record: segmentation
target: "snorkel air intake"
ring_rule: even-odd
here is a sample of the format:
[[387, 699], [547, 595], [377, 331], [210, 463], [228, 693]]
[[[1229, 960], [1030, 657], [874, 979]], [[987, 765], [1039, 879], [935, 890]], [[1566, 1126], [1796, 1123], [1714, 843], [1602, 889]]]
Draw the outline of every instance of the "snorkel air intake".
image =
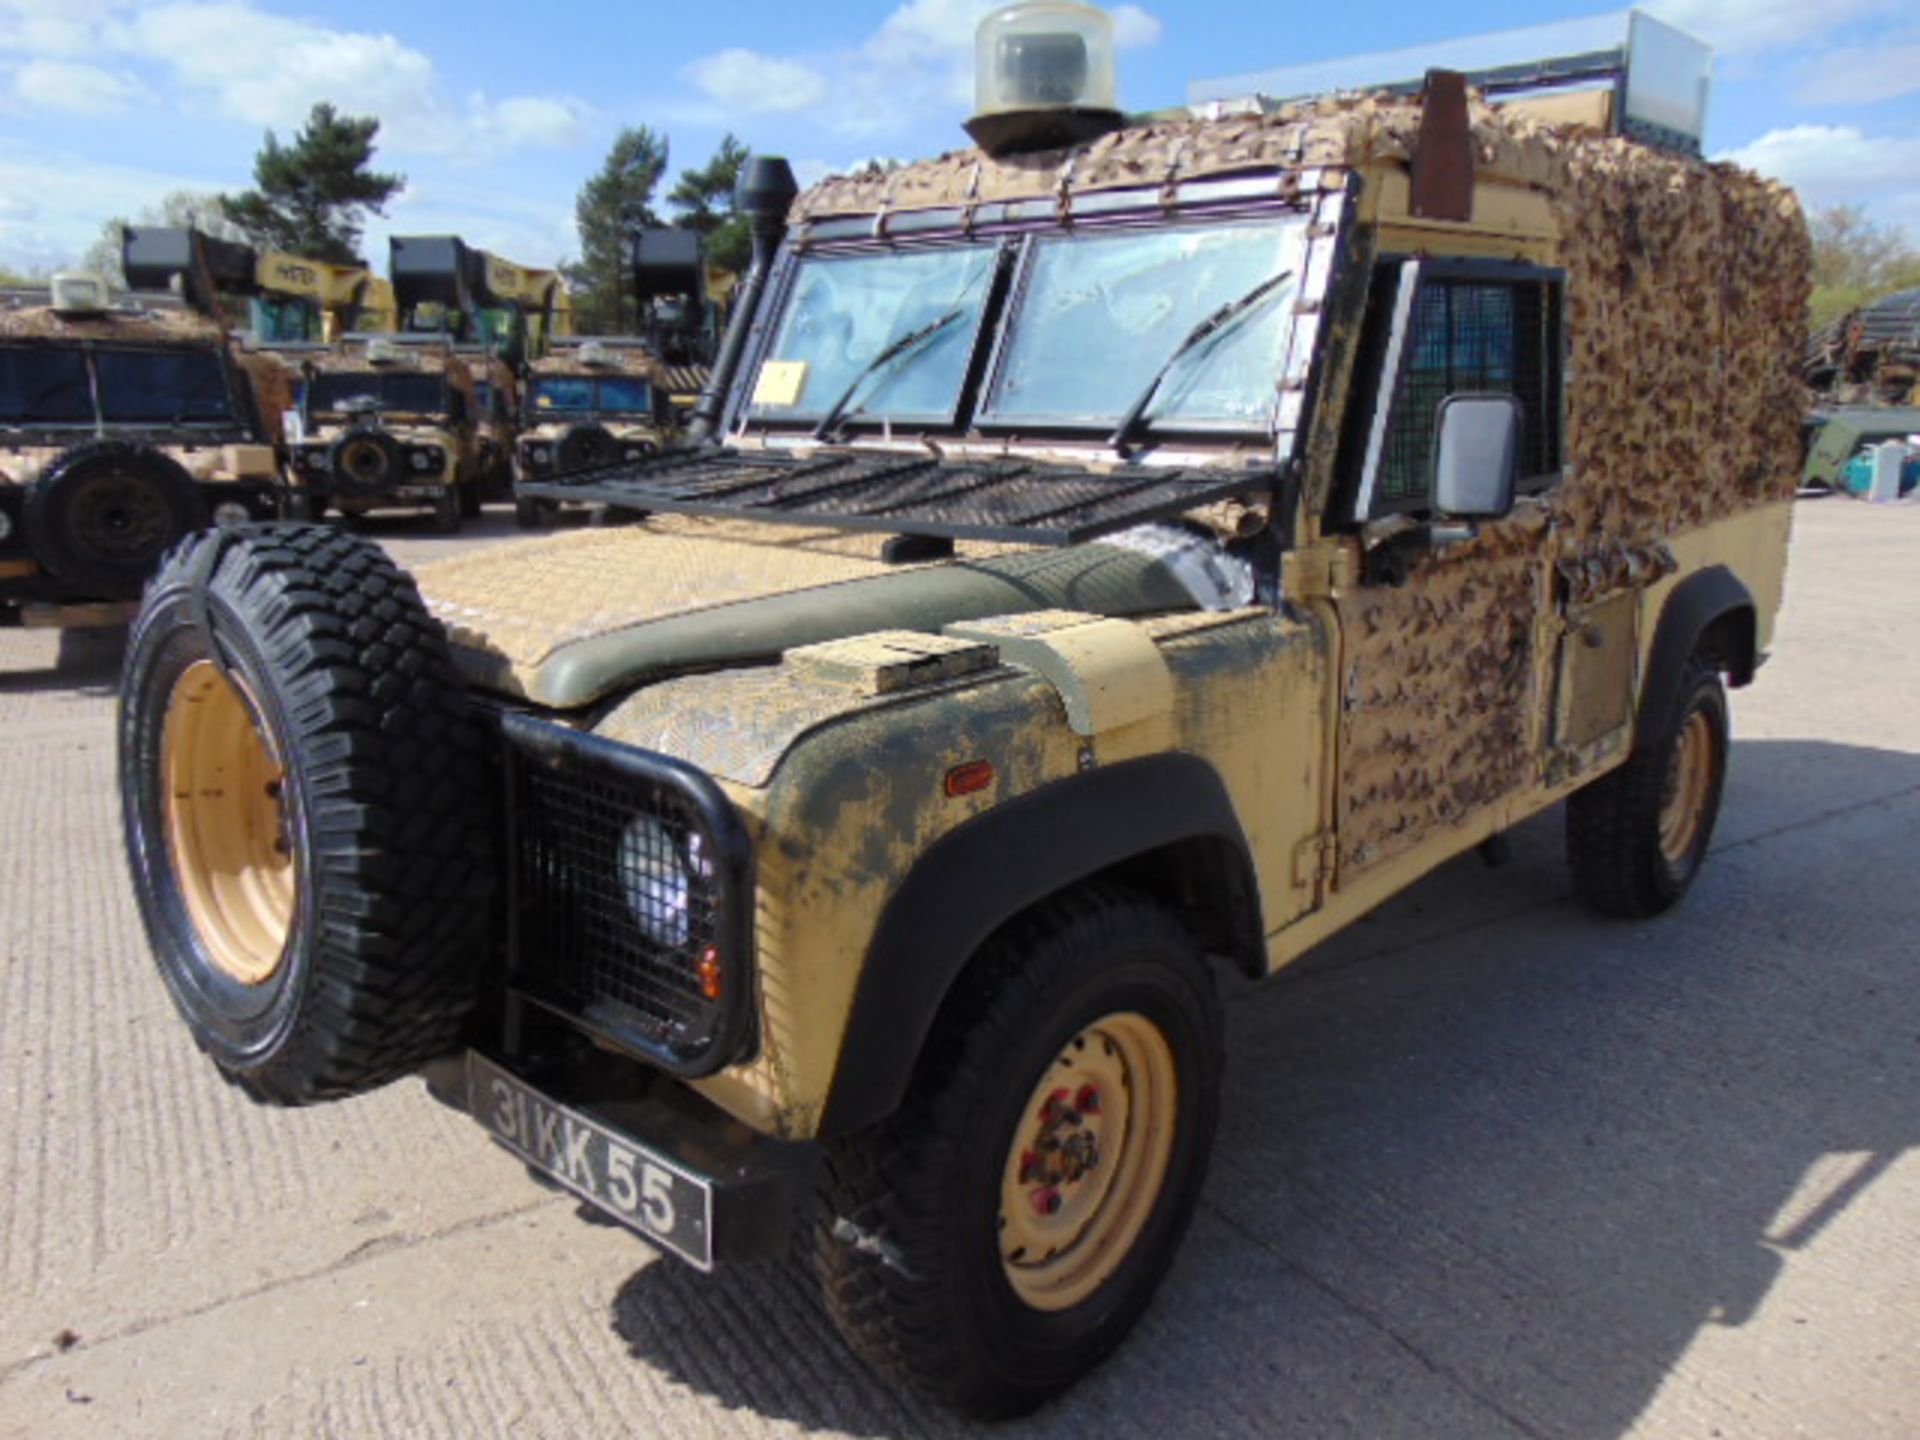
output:
[[765, 283], [786, 228], [787, 213], [799, 190], [791, 168], [784, 158], [773, 156], [752, 156], [739, 176], [735, 196], [736, 210], [747, 218], [752, 242], [752, 261], [736, 292], [733, 313], [712, 373], [694, 408], [688, 434], [696, 444], [710, 440], [719, 423], [726, 396], [736, 373], [765, 290]]

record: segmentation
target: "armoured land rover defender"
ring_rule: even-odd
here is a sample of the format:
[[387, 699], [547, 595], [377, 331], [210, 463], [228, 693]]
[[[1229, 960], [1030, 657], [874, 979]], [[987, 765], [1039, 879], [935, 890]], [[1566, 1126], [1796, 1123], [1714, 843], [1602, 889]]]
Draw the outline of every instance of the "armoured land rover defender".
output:
[[93, 624], [122, 620], [169, 546], [211, 520], [230, 523], [274, 515], [280, 483], [276, 425], [288, 391], [277, 367], [234, 350], [218, 324], [169, 297], [113, 304], [96, 276], [56, 277], [46, 303], [0, 307], [0, 623]]
[[[650, 520], [449, 559], [412, 578], [355, 538], [297, 526], [206, 535], [176, 550], [142, 607], [122, 694], [122, 784], [131, 871], [162, 976], [220, 1071], [264, 1102], [325, 1101], [416, 1070], [525, 1161], [701, 1268], [780, 1250], [803, 1202], [828, 1312], [867, 1360], [982, 1416], [1017, 1412], [1064, 1388], [1119, 1343], [1168, 1267], [1199, 1190], [1219, 1103], [1223, 1043], [1215, 967], [1269, 974], [1444, 861], [1563, 801], [1575, 888], [1604, 913], [1646, 917], [1678, 901], [1706, 857], [1729, 755], [1726, 688], [1754, 678], [1779, 606], [1797, 458], [1808, 241], [1788, 191], [1635, 136], [1659, 90], [1590, 46], [1542, 71], [1601, 83], [1540, 104], [1437, 71], [1405, 92], [1215, 107], [1125, 124], [1111, 109], [1099, 12], [1048, 3], [989, 16], [979, 149], [819, 183], [796, 200], [778, 162], [756, 160], [741, 193], [758, 250], [688, 449], [534, 491], [652, 511]], [[1698, 118], [1690, 91], [1662, 112], [1660, 139]]]
[[642, 337], [598, 337], [559, 342], [548, 356], [530, 365], [516, 450], [516, 519], [521, 526], [532, 529], [549, 522], [559, 508], [559, 501], [519, 494], [519, 488], [575, 471], [653, 456], [678, 434], [677, 418], [669, 399], [670, 378], [652, 345]]
[[[323, 352], [300, 359], [299, 412], [302, 430], [290, 449], [290, 515], [318, 520], [332, 508], [352, 518], [389, 508], [428, 508], [441, 531], [456, 532], [463, 519], [478, 514], [482, 503], [477, 402], [473, 367], [445, 336], [396, 334], [347, 337]], [[511, 386], [511, 376], [503, 373], [493, 383]], [[490, 370], [499, 362], [483, 358]]]

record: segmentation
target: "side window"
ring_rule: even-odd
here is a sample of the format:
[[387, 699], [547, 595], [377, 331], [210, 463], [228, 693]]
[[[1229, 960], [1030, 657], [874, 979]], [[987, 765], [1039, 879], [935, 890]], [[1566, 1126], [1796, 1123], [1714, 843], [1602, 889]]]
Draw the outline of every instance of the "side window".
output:
[[[1556, 274], [1504, 265], [1448, 267], [1425, 263], [1410, 305], [1394, 304], [1406, 267], [1386, 267], [1376, 287], [1387, 302], [1370, 307], [1368, 327], [1384, 327], [1403, 317], [1397, 384], [1378, 444], [1356, 444], [1358, 465], [1374, 467], [1361, 483], [1362, 519], [1394, 512], [1426, 509], [1431, 492], [1436, 421], [1440, 403], [1451, 393], [1512, 393], [1522, 404], [1520, 489], [1536, 491], [1552, 483], [1561, 469], [1562, 417], [1561, 281]], [[1377, 334], [1361, 353], [1385, 357], [1394, 353], [1388, 335]]]

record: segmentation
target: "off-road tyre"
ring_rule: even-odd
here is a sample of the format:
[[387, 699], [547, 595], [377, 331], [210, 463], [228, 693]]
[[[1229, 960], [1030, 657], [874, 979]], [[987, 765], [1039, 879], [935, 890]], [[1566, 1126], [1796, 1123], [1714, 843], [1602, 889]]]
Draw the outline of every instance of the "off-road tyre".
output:
[[563, 473], [609, 465], [620, 458], [620, 444], [608, 429], [597, 423], [571, 425], [561, 436], [555, 448], [555, 470]]
[[[1629, 918], [1646, 918], [1669, 909], [1686, 893], [1706, 856], [1717, 817], [1729, 753], [1728, 706], [1721, 674], [1711, 662], [1697, 655], [1690, 659], [1670, 713], [1650, 720], [1627, 763], [1573, 794], [1568, 800], [1566, 828], [1569, 865], [1575, 893], [1600, 913]], [[1705, 745], [1708, 769], [1692, 803], [1679, 807], [1690, 812], [1684, 831], [1662, 830], [1690, 729], [1694, 745]]]
[[319, 494], [288, 494], [282, 501], [282, 519], [292, 522], [305, 523], [317, 522], [325, 518], [328, 511], [328, 502], [326, 496]]
[[[329, 527], [264, 524], [196, 535], [167, 556], [133, 625], [121, 690], [119, 761], [125, 843], [139, 908], [159, 970], [197, 1042], [227, 1078], [261, 1101], [290, 1105], [327, 1100], [374, 1088], [455, 1047], [473, 1002], [489, 942], [496, 824], [483, 733], [453, 668], [445, 637], [408, 576], [376, 546]], [[198, 775], [174, 753], [177, 708], [224, 683], [243, 699], [256, 737], [280, 773], [266, 788], [277, 806], [289, 884], [283, 946], [265, 946], [264, 976], [236, 976], [198, 890], [183, 889], [182, 796], [166, 783], [183, 777], [199, 803]], [[217, 804], [221, 785], [244, 773], [237, 745], [205, 769]]]
[[164, 554], [183, 537], [206, 523], [206, 508], [199, 488], [176, 460], [150, 447], [123, 440], [97, 440], [77, 445], [60, 457], [27, 491], [23, 516], [27, 542], [40, 566], [73, 593], [101, 599], [136, 598]]
[[[1218, 1000], [1200, 946], [1174, 913], [1126, 890], [1098, 885], [1052, 901], [1002, 930], [973, 961], [941, 1012], [900, 1111], [874, 1128], [825, 1144], [814, 1219], [813, 1261], [827, 1311], [851, 1347], [883, 1376], [915, 1385], [962, 1412], [984, 1420], [1024, 1413], [1064, 1389], [1108, 1355], [1140, 1317], [1169, 1265], [1197, 1201], [1216, 1124], [1223, 1051]], [[1001, 1251], [1009, 1164], [1038, 1084], [1064, 1062], [1063, 1050], [1121, 1014], [1146, 1018], [1164, 1039], [1173, 1061], [1170, 1146], [1136, 1234], [1109, 1247], [1118, 1260], [1086, 1297], [1064, 1308], [1036, 1307], [1017, 1293]], [[1100, 1163], [1124, 1164], [1124, 1151]]]
[[463, 519], [479, 519], [483, 513], [483, 498], [478, 480], [457, 485], [460, 512]]
[[516, 496], [514, 503], [515, 522], [518, 527], [524, 529], [537, 529], [544, 528], [551, 523], [557, 514], [557, 505], [530, 497]]

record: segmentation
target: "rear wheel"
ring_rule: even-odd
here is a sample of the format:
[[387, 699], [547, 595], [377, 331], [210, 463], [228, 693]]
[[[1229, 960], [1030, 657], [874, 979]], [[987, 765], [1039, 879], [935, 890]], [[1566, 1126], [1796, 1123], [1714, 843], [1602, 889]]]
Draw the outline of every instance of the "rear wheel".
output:
[[1170, 1262], [1198, 1195], [1217, 1115], [1222, 1050], [1218, 1006], [1200, 949], [1176, 916], [1128, 892], [1101, 888], [1051, 904], [1003, 932], [974, 963], [941, 1017], [902, 1110], [878, 1127], [828, 1145], [814, 1255], [830, 1314], [853, 1348], [888, 1376], [912, 1382], [971, 1415], [986, 1418], [1022, 1413], [1069, 1385], [1117, 1346], [1145, 1308]]
[[1571, 796], [1567, 806], [1568, 855], [1575, 891], [1602, 913], [1630, 917], [1652, 916], [1674, 905], [1689, 888], [1706, 855], [1717, 818], [1729, 751], [1729, 726], [1725, 691], [1719, 672], [1708, 660], [1693, 657], [1671, 713], [1640, 741], [1627, 763]]
[[120, 721], [121, 794], [128, 855], [143, 920], [162, 976], [198, 1042], [226, 1075], [259, 1099], [288, 1104], [333, 1098], [382, 1084], [456, 1044], [487, 945], [492, 826], [481, 734], [453, 672], [444, 637], [408, 578], [375, 546], [317, 526], [253, 526], [197, 535], [170, 555], [152, 584], [130, 637]]

